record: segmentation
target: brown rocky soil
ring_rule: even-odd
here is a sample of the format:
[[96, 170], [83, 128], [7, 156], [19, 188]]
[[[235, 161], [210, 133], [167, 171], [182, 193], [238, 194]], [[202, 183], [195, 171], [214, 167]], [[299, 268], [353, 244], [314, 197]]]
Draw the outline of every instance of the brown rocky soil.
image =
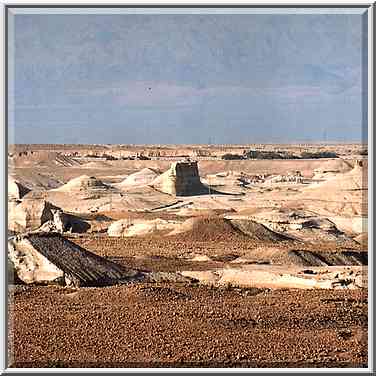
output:
[[[277, 263], [287, 264], [292, 261], [288, 253], [293, 250], [308, 251], [316, 253], [331, 253], [335, 254], [345, 251], [346, 247], [335, 242], [321, 242], [317, 244], [309, 243], [299, 243], [291, 241], [265, 242], [251, 239], [238, 232], [225, 222], [218, 219], [207, 219], [201, 219], [198, 223], [206, 226], [201, 226], [195, 231], [171, 236], [155, 235], [129, 238], [121, 237], [110, 237], [105, 234], [82, 234], [70, 237], [73, 242], [101, 256], [108, 257], [120, 263], [141, 269], [165, 271], [190, 270], [203, 270], [207, 267], [221, 267], [223, 262], [227, 262], [239, 257], [244, 257], [261, 261], [271, 260]], [[183, 259], [192, 254], [207, 255], [214, 262], [187, 262]], [[351, 251], [356, 252], [363, 252], [362, 245], [355, 246], [352, 244]]]
[[229, 367], [367, 367], [367, 296], [365, 291], [307, 290], [213, 289], [195, 286], [184, 286], [161, 284], [153, 285], [144, 284], [118, 287], [73, 289], [56, 287], [17, 287], [14, 291], [14, 302], [10, 309], [11, 367]]

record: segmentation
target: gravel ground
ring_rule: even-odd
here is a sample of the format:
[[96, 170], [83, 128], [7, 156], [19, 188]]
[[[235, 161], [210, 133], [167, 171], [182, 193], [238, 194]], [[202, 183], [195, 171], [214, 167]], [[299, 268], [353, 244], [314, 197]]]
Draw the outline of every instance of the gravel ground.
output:
[[[218, 231], [219, 235], [211, 234], [211, 238], [196, 238], [192, 238], [186, 233], [173, 236], [161, 236], [155, 235], [151, 236], [129, 237], [110, 237], [105, 234], [81, 234], [73, 236], [66, 234], [68, 238], [87, 249], [104, 256], [112, 256], [157, 255], [175, 256], [192, 252], [205, 254], [210, 256], [215, 255], [227, 255], [230, 253], [235, 253], [240, 256], [249, 253], [249, 251], [266, 247], [274, 247], [287, 250], [292, 249], [303, 249], [315, 251], [342, 251], [348, 249], [363, 251], [365, 249], [358, 245], [352, 244], [351, 248], [337, 242], [298, 243], [294, 242], [269, 242], [257, 241], [244, 237], [234, 238], [227, 240], [223, 232]], [[229, 232], [228, 237], [233, 236], [233, 232]]]
[[[211, 237], [206, 240], [193, 238], [186, 234], [181, 234], [173, 237], [155, 236], [149, 236], [130, 238], [122, 238], [110, 237], [105, 234], [94, 235], [84, 234], [69, 238], [76, 244], [103, 257], [107, 257], [113, 261], [129, 267], [150, 271], [161, 271], [172, 272], [184, 270], [204, 270], [223, 267], [224, 263], [242, 256], [261, 262], [267, 262], [271, 260], [276, 263], [290, 265], [293, 259], [287, 254], [291, 250], [309, 250], [316, 253], [336, 253], [351, 250], [332, 242], [312, 244], [308, 243], [297, 244], [293, 242], [261, 242], [240, 238], [235, 238], [233, 231], [229, 232], [229, 236], [234, 236], [231, 241], [225, 241], [224, 233], [226, 229], [212, 231]], [[207, 262], [194, 262], [188, 260], [191, 254], [207, 255], [213, 261]], [[354, 251], [361, 252], [360, 247], [350, 248]], [[218, 238], [214, 237], [217, 232]]]
[[17, 286], [12, 288], [9, 295], [13, 302], [10, 306], [10, 361], [12, 367], [248, 367], [367, 367], [367, 292], [359, 290], [293, 290], [221, 289], [207, 288], [193, 285], [153, 284], [136, 285], [74, 289], [50, 286], [46, 287]]

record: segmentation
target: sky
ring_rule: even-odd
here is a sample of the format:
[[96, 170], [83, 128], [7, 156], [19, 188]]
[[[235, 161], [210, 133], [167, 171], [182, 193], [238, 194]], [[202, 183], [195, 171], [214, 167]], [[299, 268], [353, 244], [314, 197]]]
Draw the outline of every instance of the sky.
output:
[[367, 37], [364, 31], [365, 19], [361, 14], [14, 14], [9, 35], [9, 110], [8, 137], [10, 143], [153, 144], [221, 144], [315, 142], [320, 141], [361, 142], [367, 124], [366, 103]]

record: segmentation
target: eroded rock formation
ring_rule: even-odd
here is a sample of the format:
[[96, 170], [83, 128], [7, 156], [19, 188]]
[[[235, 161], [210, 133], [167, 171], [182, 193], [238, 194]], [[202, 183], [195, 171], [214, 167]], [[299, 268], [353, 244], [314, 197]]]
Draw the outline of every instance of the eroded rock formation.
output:
[[9, 208], [8, 215], [8, 225], [9, 229], [16, 231], [20, 231], [37, 229], [43, 224], [48, 221], [53, 221], [53, 214], [52, 210], [59, 209], [47, 201], [43, 199], [37, 198], [24, 198], [22, 202]]
[[183, 162], [176, 162], [171, 165], [170, 169], [165, 172], [154, 180], [151, 184], [151, 186], [160, 191], [171, 195], [180, 196], [186, 196], [204, 194], [208, 192], [208, 189], [201, 183], [197, 162], [185, 161]]
[[20, 199], [27, 194], [30, 190], [12, 177], [8, 175], [8, 200], [12, 200], [13, 199], [17, 200]]
[[123, 283], [136, 280], [144, 277], [137, 270], [129, 269], [105, 259], [80, 247], [57, 233], [31, 233], [19, 236], [13, 238], [8, 241], [8, 258], [12, 265], [17, 277], [23, 282], [27, 284], [36, 283], [54, 283], [62, 285], [87, 286], [99, 286]]

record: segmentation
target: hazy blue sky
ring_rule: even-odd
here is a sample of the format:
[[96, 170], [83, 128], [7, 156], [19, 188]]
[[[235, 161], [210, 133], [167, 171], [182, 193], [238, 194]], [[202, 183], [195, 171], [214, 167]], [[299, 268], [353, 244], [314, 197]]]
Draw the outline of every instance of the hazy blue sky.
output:
[[315, 141], [326, 139], [330, 141], [360, 141], [366, 119], [362, 115], [362, 100], [366, 100], [362, 86], [362, 71], [366, 69], [364, 44], [367, 36], [362, 31], [362, 16], [358, 14], [271, 14], [240, 14], [194, 15], [190, 14], [148, 15], [57, 15], [19, 14], [14, 17], [14, 39], [9, 56], [10, 67], [15, 69], [9, 85], [10, 120], [9, 125], [10, 142], [25, 143], [233, 143]]

